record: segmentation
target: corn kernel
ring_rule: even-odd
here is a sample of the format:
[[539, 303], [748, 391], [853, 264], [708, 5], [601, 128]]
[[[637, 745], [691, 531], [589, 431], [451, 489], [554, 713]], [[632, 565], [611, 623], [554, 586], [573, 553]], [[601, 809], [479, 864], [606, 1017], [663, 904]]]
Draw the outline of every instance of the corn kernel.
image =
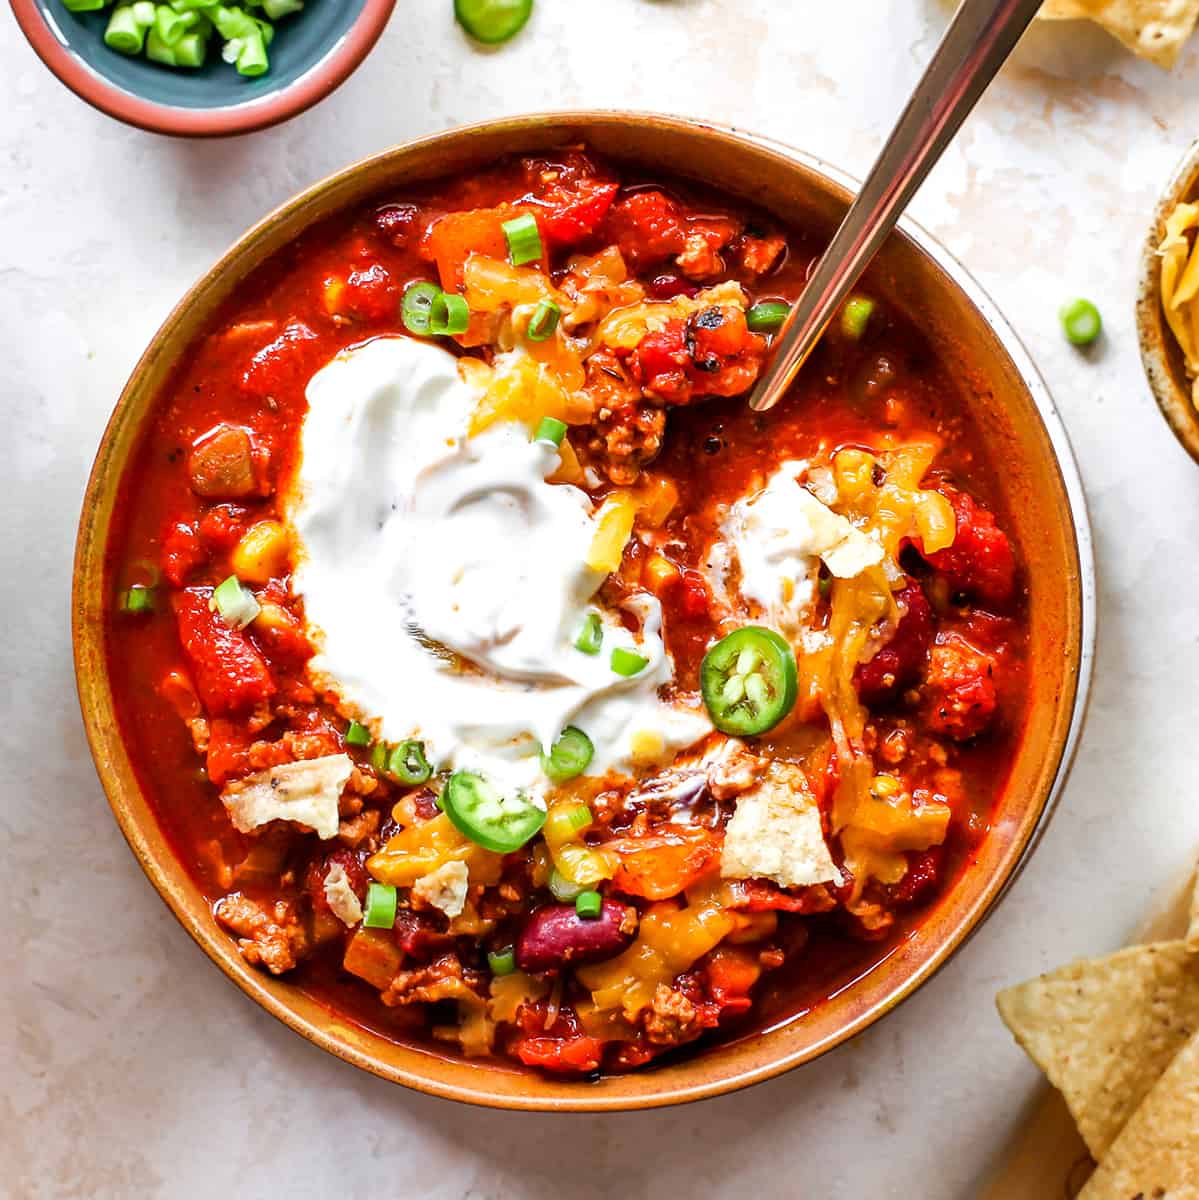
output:
[[232, 551], [231, 564], [236, 575], [244, 582], [263, 584], [286, 572], [289, 549], [289, 537], [286, 529], [278, 522], [271, 520], [262, 520], [249, 528]]

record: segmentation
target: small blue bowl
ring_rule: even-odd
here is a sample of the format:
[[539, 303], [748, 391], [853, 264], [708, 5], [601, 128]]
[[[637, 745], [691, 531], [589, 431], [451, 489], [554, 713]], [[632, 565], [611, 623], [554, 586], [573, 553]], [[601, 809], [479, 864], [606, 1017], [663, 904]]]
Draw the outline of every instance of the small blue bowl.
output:
[[210, 44], [207, 63], [197, 70], [165, 68], [141, 56], [129, 57], [109, 49], [102, 40], [111, 10], [73, 14], [58, 0], [10, 0], [18, 22], [39, 57], [75, 94], [113, 117], [148, 130], [182, 136], [217, 136], [248, 132], [282, 121], [310, 107], [342, 83], [373, 47], [389, 17], [396, 0], [310, 0], [303, 12], [281, 19], [269, 49], [270, 69], [264, 75], [248, 80], [220, 59], [218, 41]]

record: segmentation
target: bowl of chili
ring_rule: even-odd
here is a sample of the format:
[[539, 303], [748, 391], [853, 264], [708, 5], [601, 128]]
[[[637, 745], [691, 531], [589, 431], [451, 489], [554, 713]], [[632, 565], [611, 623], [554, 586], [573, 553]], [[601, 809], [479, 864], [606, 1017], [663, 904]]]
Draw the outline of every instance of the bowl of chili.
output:
[[[73, 619], [77, 682], [92, 752], [113, 811], [147, 875], [202, 950], [246, 993], [314, 1044], [382, 1077], [440, 1096], [504, 1108], [595, 1111], [658, 1106], [723, 1094], [812, 1060], [884, 1015], [933, 975], [992, 910], [1037, 841], [1065, 780], [1085, 711], [1094, 637], [1093, 567], [1083, 495], [1064, 432], [1037, 372], [1003, 318], [959, 264], [911, 222], [892, 238], [773, 425], [740, 404], [812, 259], [846, 210], [853, 181], [781, 144], [681, 119], [618, 113], [574, 113], [495, 121], [425, 138], [363, 161], [309, 189], [252, 228], [183, 299], [148, 347], [114, 410], [89, 482], [77, 543]], [[315, 526], [275, 493], [317, 450], [295, 440], [345, 371], [423, 371], [456, 396], [446, 346], [495, 405], [521, 404], [502, 357], [478, 346], [522, 340], [518, 365], [614, 346], [586, 378], [634, 397], [614, 438], [597, 425], [620, 407], [528, 411], [521, 461], [576, 463], [575, 487], [595, 489], [594, 600], [565, 647], [582, 672], [610, 671], [605, 689], [642, 688], [664, 659], [648, 627], [637, 641], [604, 614], [604, 596], [657, 602], [677, 679], [655, 694], [682, 703], [706, 740], [620, 791], [594, 773], [612, 748], [573, 721], [539, 753], [548, 802], [534, 804], [468, 763], [443, 764], [428, 739], [395, 740], [366, 703], [351, 714], [329, 708], [302, 627], [324, 602], [314, 573], [288, 557]], [[775, 491], [827, 536], [804, 568], [804, 602], [826, 630], [790, 635], [769, 604], [720, 597], [722, 587], [751, 591], [757, 528]], [[820, 844], [796, 864], [796, 837], [774, 838], [771, 862], [749, 828], [776, 820]], [[884, 601], [844, 662], [845, 630], [878, 586]], [[288, 803], [302, 833], [279, 833]], [[915, 523], [883, 527], [898, 504]], [[393, 652], [373, 635], [367, 660]], [[334, 785], [332, 810], [310, 803]], [[739, 570], [716, 561], [739, 546]]]

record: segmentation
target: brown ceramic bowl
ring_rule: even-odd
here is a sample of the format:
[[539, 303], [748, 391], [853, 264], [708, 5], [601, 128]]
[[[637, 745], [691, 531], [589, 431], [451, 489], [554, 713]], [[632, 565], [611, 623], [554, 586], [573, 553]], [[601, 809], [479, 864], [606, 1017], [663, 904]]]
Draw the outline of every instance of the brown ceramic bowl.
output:
[[105, 656], [103, 597], [109, 594], [105, 550], [119, 480], [175, 361], [244, 277], [313, 223], [370, 195], [465, 170], [513, 151], [534, 152], [581, 141], [615, 159], [697, 179], [771, 210], [783, 221], [830, 231], [846, 207], [851, 184], [807, 156], [733, 131], [661, 117], [614, 113], [576, 113], [509, 119], [431, 136], [370, 158], [312, 187], [250, 230], [186, 296], [164, 324], [133, 373], [104, 436], [86, 494], [77, 549], [73, 610], [77, 679], [92, 752], [115, 815], [147, 874], [190, 934], [232, 981], [298, 1033], [349, 1062], [427, 1093], [499, 1107], [552, 1110], [610, 1110], [649, 1107], [708, 1097], [777, 1075], [830, 1049], [884, 1015], [931, 976], [982, 921], [1032, 846], [1061, 787], [1081, 724], [1090, 674], [1094, 631], [1093, 570], [1083, 495], [1065, 436], [1042, 382], [1010, 329], [962, 268], [913, 225], [890, 240], [876, 265], [872, 285], [918, 318], [938, 351], [954, 366], [1003, 466], [1012, 521], [1029, 566], [1032, 624], [1030, 677], [1034, 690], [1029, 725], [995, 822], [976, 863], [920, 928], [881, 965], [800, 1020], [785, 1021], [652, 1069], [590, 1083], [559, 1081], [499, 1063], [471, 1061], [384, 1039], [332, 1014], [283, 978], [271, 978], [245, 965], [162, 836], [118, 732]]
[[1199, 200], [1199, 143], [1197, 139], [1191, 146], [1175, 170], [1156, 208], [1142, 253], [1138, 277], [1136, 319], [1140, 347], [1145, 371], [1159, 408], [1176, 437], [1193, 459], [1199, 462], [1199, 414], [1192, 400], [1192, 386], [1184, 370], [1182, 354], [1165, 319], [1160, 294], [1161, 265], [1157, 250], [1164, 236], [1166, 218], [1179, 202]]

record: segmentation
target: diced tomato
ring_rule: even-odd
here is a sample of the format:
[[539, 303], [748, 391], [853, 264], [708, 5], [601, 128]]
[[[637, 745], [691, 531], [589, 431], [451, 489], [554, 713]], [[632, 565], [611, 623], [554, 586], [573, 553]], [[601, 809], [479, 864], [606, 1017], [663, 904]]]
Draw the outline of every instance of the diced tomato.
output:
[[723, 841], [721, 834], [698, 826], [666, 825], [643, 837], [620, 838], [606, 844], [619, 858], [620, 866], [612, 880], [613, 886], [624, 894], [654, 900], [664, 900], [677, 895], [715, 866]]
[[989, 726], [996, 712], [998, 700], [995, 682], [996, 658], [976, 648], [958, 633], [939, 636], [930, 654], [921, 713], [924, 724], [929, 731], [963, 741], [978, 735]]
[[985, 604], [1002, 606], [1010, 600], [1014, 591], [1016, 567], [1015, 558], [1009, 539], [997, 525], [994, 515], [966, 493], [945, 486], [940, 489], [952, 505], [957, 523], [953, 545], [926, 556], [918, 539], [913, 544], [931, 566], [945, 577], [952, 591], [966, 593]]
[[604, 1042], [585, 1035], [572, 1038], [532, 1037], [522, 1039], [516, 1043], [516, 1052], [521, 1061], [527, 1065], [554, 1072], [589, 1073], [598, 1069], [601, 1064]]
[[721, 1015], [746, 1011], [753, 1005], [750, 993], [762, 973], [755, 953], [745, 949], [729, 946], [719, 946], [710, 952], [704, 964], [707, 981], [707, 990], [713, 1001], [720, 1007]]
[[254, 354], [242, 377], [242, 387], [252, 395], [264, 398], [282, 393], [288, 389], [303, 387], [318, 364], [316, 360], [322, 353], [317, 349], [317, 335], [307, 326], [299, 322], [293, 322], [277, 337]]
[[659, 190], [641, 190], [624, 197], [613, 204], [608, 214], [607, 237], [618, 245], [624, 258], [636, 268], [664, 260], [683, 251], [686, 238], [687, 226], [678, 204]]
[[898, 905], [911, 905], [923, 902], [938, 887], [945, 856], [944, 846], [937, 846], [922, 852], [909, 852], [908, 857], [909, 864], [907, 872], [891, 892], [891, 899]]
[[679, 611], [684, 618], [694, 620], [705, 618], [709, 615], [711, 599], [707, 583], [700, 572], [693, 570], [686, 570], [683, 574]]
[[162, 569], [167, 580], [176, 587], [182, 587], [191, 571], [208, 561], [208, 553], [201, 541], [195, 525], [184, 522], [177, 522], [171, 526], [163, 540]]
[[243, 506], [232, 504], [222, 504], [209, 509], [200, 519], [198, 529], [200, 537], [207, 546], [218, 552], [227, 552], [238, 542], [246, 528], [248, 513]]
[[249, 752], [253, 737], [241, 722], [236, 722], [217, 716], [211, 720], [206, 762], [207, 775], [214, 786], [221, 787], [230, 779], [248, 773], [250, 769]]
[[644, 389], [652, 392], [664, 402], [682, 404], [696, 397], [710, 395], [734, 395], [749, 388], [756, 379], [766, 347], [765, 339], [749, 331], [742, 311], [734, 305], [719, 305], [700, 311], [685, 322], [676, 319], [667, 323], [663, 329], [648, 333], [631, 354], [629, 364], [633, 376]]
[[275, 685], [265, 661], [242, 631], [228, 626], [209, 606], [212, 588], [187, 588], [173, 598], [181, 642], [191, 664], [194, 681], [202, 702], [211, 715], [226, 715], [244, 712], [270, 698], [275, 693]]
[[353, 269], [347, 276], [343, 303], [354, 316], [369, 321], [381, 321], [396, 316], [398, 309], [399, 291], [389, 272], [380, 264], [374, 263], [364, 269]]
[[901, 691], [917, 682], [923, 671], [934, 632], [934, 620], [931, 608], [919, 583], [910, 579], [905, 587], [896, 594], [896, 601], [907, 610], [898, 623], [891, 639], [867, 662], [859, 665], [855, 672], [854, 681], [862, 702], [870, 706], [881, 706], [895, 699]]
[[592, 236], [607, 216], [618, 190], [618, 184], [581, 179], [571, 187], [553, 188], [541, 198], [548, 207], [539, 213], [539, 223], [543, 234], [554, 247], [563, 248], [574, 246]]

